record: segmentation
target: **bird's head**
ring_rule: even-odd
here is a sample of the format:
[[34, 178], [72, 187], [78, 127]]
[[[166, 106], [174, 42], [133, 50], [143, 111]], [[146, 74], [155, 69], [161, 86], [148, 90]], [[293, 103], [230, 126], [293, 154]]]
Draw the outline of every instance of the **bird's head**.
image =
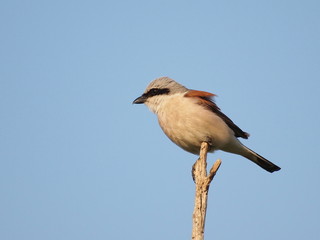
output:
[[162, 104], [172, 96], [175, 94], [184, 93], [188, 91], [188, 89], [168, 77], [161, 77], [154, 80], [149, 84], [144, 92], [140, 97], [136, 98], [133, 102], [133, 104], [141, 104], [143, 103], [147, 105], [150, 109], [152, 112], [157, 113], [160, 108], [161, 108]]

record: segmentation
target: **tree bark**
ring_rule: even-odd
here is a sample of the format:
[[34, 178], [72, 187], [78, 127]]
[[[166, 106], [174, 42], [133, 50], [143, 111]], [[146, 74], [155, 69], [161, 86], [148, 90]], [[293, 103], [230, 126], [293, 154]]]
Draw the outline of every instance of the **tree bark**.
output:
[[195, 183], [196, 187], [194, 208], [193, 217], [192, 240], [204, 240], [204, 232], [206, 215], [208, 194], [210, 184], [219, 168], [221, 164], [221, 160], [218, 159], [211, 168], [207, 176], [207, 161], [208, 143], [204, 141], [201, 145], [200, 154], [199, 158], [193, 166], [192, 173], [193, 179]]

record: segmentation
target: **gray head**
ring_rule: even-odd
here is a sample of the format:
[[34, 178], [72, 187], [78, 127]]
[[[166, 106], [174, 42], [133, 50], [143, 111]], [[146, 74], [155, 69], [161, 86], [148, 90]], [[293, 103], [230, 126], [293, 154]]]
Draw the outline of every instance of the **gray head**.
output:
[[132, 102], [135, 104], [139, 104], [146, 103], [151, 100], [151, 99], [161, 95], [171, 95], [177, 93], [183, 93], [187, 91], [188, 91], [188, 89], [180, 84], [176, 82], [172, 79], [168, 77], [161, 77], [152, 81], [148, 86], [143, 94]]

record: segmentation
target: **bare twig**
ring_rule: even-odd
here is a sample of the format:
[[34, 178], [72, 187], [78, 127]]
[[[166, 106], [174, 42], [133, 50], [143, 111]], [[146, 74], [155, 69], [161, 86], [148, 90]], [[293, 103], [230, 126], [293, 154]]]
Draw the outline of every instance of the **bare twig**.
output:
[[207, 203], [208, 193], [210, 184], [219, 168], [221, 164], [221, 160], [218, 159], [210, 169], [209, 175], [207, 175], [207, 171], [206, 169], [207, 165], [207, 161], [208, 143], [206, 142], [201, 143], [200, 156], [193, 166], [192, 174], [194, 182], [195, 182], [196, 186], [195, 201], [193, 215], [193, 217], [192, 240], [204, 240], [204, 232]]

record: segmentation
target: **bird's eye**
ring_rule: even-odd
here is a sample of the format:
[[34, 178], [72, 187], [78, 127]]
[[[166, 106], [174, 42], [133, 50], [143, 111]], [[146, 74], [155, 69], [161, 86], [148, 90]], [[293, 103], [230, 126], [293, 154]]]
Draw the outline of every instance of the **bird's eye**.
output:
[[150, 97], [158, 95], [167, 94], [169, 93], [169, 89], [165, 88], [163, 89], [157, 88], [153, 88], [149, 90], [146, 94], [149, 98]]
[[159, 89], [151, 89], [151, 93], [155, 95], [159, 92]]
[[159, 89], [155, 88], [153, 88], [149, 90], [148, 95], [150, 96], [154, 96], [159, 94]]

